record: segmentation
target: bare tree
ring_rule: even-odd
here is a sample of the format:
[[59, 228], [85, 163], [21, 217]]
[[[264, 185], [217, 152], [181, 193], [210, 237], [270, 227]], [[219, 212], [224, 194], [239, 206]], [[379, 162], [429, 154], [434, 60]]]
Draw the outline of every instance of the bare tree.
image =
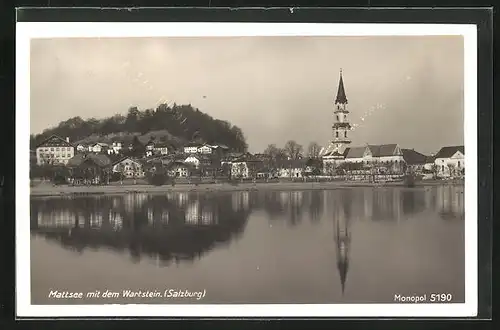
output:
[[308, 147], [308, 157], [311, 158], [315, 158], [313, 159], [319, 158], [319, 155], [321, 148], [319, 144], [315, 142], [311, 142]]
[[275, 144], [269, 144], [265, 150], [264, 149], [264, 154], [269, 156], [272, 159], [276, 159], [278, 155], [279, 151], [279, 147], [278, 149]]
[[289, 140], [285, 145], [284, 150], [287, 156], [291, 159], [299, 159], [302, 155], [303, 147], [295, 141], [293, 140]]

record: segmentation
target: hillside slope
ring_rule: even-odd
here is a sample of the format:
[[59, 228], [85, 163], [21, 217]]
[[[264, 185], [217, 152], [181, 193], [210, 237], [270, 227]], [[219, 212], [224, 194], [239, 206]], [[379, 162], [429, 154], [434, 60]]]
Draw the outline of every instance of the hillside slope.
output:
[[34, 147], [48, 137], [54, 134], [64, 138], [68, 137], [73, 144], [99, 142], [110, 143], [117, 139], [124, 140], [131, 139], [136, 135], [144, 145], [152, 136], [157, 140], [168, 142], [175, 146], [181, 146], [191, 141], [200, 141], [215, 144], [223, 144], [235, 151], [244, 152], [248, 147], [245, 138], [241, 129], [226, 121], [215, 119], [190, 105], [176, 105], [170, 106], [163, 104], [154, 109], [149, 109], [141, 111], [136, 107], [130, 108], [126, 116], [118, 114], [108, 118], [100, 119], [92, 118], [85, 120], [80, 117], [74, 117], [62, 122], [58, 126], [44, 130], [41, 134], [30, 136], [30, 149]]

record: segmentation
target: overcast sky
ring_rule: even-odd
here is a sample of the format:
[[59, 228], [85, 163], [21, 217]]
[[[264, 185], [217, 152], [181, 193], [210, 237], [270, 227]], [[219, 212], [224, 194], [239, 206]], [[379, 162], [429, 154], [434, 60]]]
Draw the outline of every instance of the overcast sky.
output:
[[141, 110], [154, 107], [163, 100], [185, 104], [189, 103], [216, 118], [226, 120], [242, 128], [252, 152], [261, 152], [270, 142], [282, 146], [290, 138], [306, 146], [311, 140], [325, 146], [332, 137], [333, 103], [338, 86], [339, 69], [342, 68], [352, 124], [363, 124], [351, 132], [352, 146], [369, 144], [397, 143], [404, 148], [412, 148], [425, 153], [435, 152], [442, 146], [463, 144], [463, 38], [458, 36], [431, 36], [427, 37], [283, 37], [165, 38], [61, 39], [31, 40], [31, 133], [38, 133], [74, 116], [102, 118], [120, 113], [125, 115], [129, 107], [138, 106]]

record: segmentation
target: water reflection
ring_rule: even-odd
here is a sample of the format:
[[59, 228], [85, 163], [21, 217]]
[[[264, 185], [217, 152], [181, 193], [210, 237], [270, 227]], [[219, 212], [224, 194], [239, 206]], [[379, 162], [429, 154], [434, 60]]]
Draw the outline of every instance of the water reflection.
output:
[[231, 195], [199, 194], [181, 194], [159, 195], [132, 194], [123, 196], [73, 198], [55, 198], [33, 199], [31, 203], [32, 219], [31, 225], [33, 233], [39, 234], [58, 242], [65, 247], [81, 253], [87, 248], [105, 247], [117, 251], [128, 251], [133, 262], [139, 262], [144, 255], [154, 259], [161, 265], [167, 265], [171, 262], [192, 261], [218, 245], [227, 243], [238, 236], [243, 232], [249, 213], [249, 208], [232, 208]]
[[238, 239], [243, 233], [249, 216], [252, 212], [261, 210], [267, 214], [268, 222], [281, 221], [296, 229], [306, 219], [315, 224], [332, 219], [323, 219], [324, 214], [333, 214], [334, 236], [337, 264], [344, 289], [349, 262], [349, 252], [351, 241], [350, 223], [354, 220], [365, 221], [399, 222], [426, 211], [437, 212], [443, 220], [464, 219], [464, 203], [463, 186], [445, 186], [409, 189], [385, 188], [343, 189], [328, 191], [287, 191], [216, 193], [204, 193], [170, 192], [162, 195], [132, 194], [115, 196], [36, 198], [31, 199], [31, 231], [57, 242], [66, 248], [82, 253], [87, 249], [106, 248], [117, 251], [128, 251], [132, 262], [139, 262], [144, 256], [157, 261], [158, 265], [168, 265], [173, 262], [192, 261], [200, 257], [215, 247], [228, 244], [231, 240]]

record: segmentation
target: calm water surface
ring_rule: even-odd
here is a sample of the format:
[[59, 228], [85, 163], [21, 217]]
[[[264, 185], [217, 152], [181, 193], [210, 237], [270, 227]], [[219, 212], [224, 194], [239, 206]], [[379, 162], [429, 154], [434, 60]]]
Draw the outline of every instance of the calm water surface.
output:
[[[258, 192], [133, 194], [111, 196], [31, 198], [31, 290], [33, 304], [180, 303], [373, 303], [394, 302], [394, 294], [408, 295], [436, 293], [452, 293], [454, 302], [464, 302], [464, 202], [463, 185], [413, 188], [355, 188], [321, 191]], [[205, 292], [204, 298], [123, 298], [123, 290], [132, 290]], [[48, 297], [50, 290], [78, 292], [109, 291], [120, 293], [118, 298], [53, 299]]]

